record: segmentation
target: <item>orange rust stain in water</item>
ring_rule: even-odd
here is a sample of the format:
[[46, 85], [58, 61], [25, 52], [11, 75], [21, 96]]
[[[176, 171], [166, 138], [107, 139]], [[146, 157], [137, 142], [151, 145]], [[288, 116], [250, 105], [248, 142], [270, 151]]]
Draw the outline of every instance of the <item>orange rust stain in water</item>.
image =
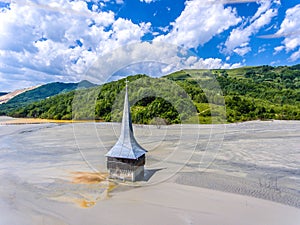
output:
[[88, 208], [93, 206], [97, 203], [93, 201], [82, 200], [78, 200], [77, 202], [80, 206], [80, 207], [84, 208]]
[[92, 184], [99, 183], [106, 180], [108, 176], [108, 174], [106, 173], [101, 173], [83, 172], [72, 172], [73, 176], [72, 181], [72, 183], [77, 184]]
[[[72, 183], [75, 184], [95, 184], [100, 183], [104, 181], [107, 181], [108, 173], [102, 173], [84, 172], [71, 172], [72, 176]], [[87, 199], [76, 199], [75, 202], [77, 204], [82, 208], [89, 208], [94, 206], [94, 205], [98, 202]], [[117, 186], [115, 183], [109, 181], [107, 186], [105, 189], [107, 190], [103, 193], [106, 193], [106, 197], [110, 197], [109, 193]]]

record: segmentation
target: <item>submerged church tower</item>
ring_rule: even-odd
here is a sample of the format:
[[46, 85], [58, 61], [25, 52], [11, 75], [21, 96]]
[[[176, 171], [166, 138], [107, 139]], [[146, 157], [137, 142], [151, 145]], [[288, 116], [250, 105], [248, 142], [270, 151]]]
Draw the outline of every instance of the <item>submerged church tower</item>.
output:
[[142, 180], [144, 177], [145, 154], [147, 151], [138, 144], [134, 136], [131, 117], [129, 101], [128, 99], [127, 80], [126, 83], [126, 88], [124, 104], [123, 114], [120, 137], [116, 143], [110, 150], [106, 155], [107, 159], [107, 167], [109, 174], [110, 178], [115, 178], [123, 180], [133, 181]]

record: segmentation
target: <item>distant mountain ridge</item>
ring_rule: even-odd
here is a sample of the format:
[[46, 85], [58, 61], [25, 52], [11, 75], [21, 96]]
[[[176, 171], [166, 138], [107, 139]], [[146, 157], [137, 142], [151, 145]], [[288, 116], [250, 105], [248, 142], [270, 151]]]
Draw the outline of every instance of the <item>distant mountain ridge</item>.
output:
[[[97, 85], [85, 80], [78, 83], [69, 83], [55, 82], [46, 84], [23, 90], [22, 92], [15, 95], [4, 102], [5, 104], [0, 105], [0, 113], [4, 111], [9, 112], [16, 108], [23, 107], [29, 105], [30, 103], [39, 101], [58, 94], [65, 93], [66, 93], [73, 90], [93, 87]], [[1, 96], [0, 98], [5, 98], [6, 94], [5, 96]], [[7, 94], [10, 95], [15, 92]]]
[[0, 92], [0, 104], [3, 104], [9, 101], [19, 95], [27, 91], [33, 90], [34, 89], [40, 86], [41, 85], [36, 85], [38, 86], [35, 86], [27, 88], [19, 89], [9, 93], [3, 93], [3, 94], [2, 96]]
[[2, 96], [8, 94], [8, 92], [0, 92], [0, 96]]

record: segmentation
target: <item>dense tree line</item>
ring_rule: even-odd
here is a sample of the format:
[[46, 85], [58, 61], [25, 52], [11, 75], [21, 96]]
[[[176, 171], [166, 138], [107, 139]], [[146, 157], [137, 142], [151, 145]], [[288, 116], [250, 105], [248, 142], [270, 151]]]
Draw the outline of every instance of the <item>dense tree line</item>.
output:
[[[276, 67], [266, 66], [241, 68], [230, 70], [185, 70], [176, 72], [162, 78], [150, 78], [145, 75], [131, 76], [127, 78], [130, 82], [128, 87], [133, 123], [163, 123], [168, 124], [185, 122], [190, 123], [198, 120], [202, 123], [221, 122], [225, 120], [229, 122], [243, 121], [259, 119], [289, 119], [300, 120], [300, 65], [291, 67]], [[22, 107], [10, 109], [1, 113], [16, 117], [25, 117], [59, 119], [94, 119], [108, 121], [120, 121], [122, 116], [124, 92], [125, 88], [125, 78], [99, 86], [81, 90], [71, 91], [53, 96], [43, 100], [34, 102]]]

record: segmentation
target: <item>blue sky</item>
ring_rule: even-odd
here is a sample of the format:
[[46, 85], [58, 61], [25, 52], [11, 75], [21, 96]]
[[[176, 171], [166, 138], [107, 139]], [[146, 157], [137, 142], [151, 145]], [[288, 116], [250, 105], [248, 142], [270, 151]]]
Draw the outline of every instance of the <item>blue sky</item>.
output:
[[[300, 63], [300, 0], [294, 0], [191, 0], [187, 1], [181, 0], [87, 0], [50, 0], [46, 2], [39, 0], [0, 0], [0, 91], [10, 91], [21, 88], [54, 81], [69, 82], [76, 82], [88, 77], [89, 71], [94, 71], [93, 77], [102, 76], [99, 80], [108, 80], [110, 75], [117, 77], [139, 73], [145, 73], [154, 76], [160, 76], [179, 69], [210, 68], [231, 68], [264, 64], [276, 66], [283, 65], [292, 65]], [[101, 66], [93, 69], [90, 68], [101, 61]]]

